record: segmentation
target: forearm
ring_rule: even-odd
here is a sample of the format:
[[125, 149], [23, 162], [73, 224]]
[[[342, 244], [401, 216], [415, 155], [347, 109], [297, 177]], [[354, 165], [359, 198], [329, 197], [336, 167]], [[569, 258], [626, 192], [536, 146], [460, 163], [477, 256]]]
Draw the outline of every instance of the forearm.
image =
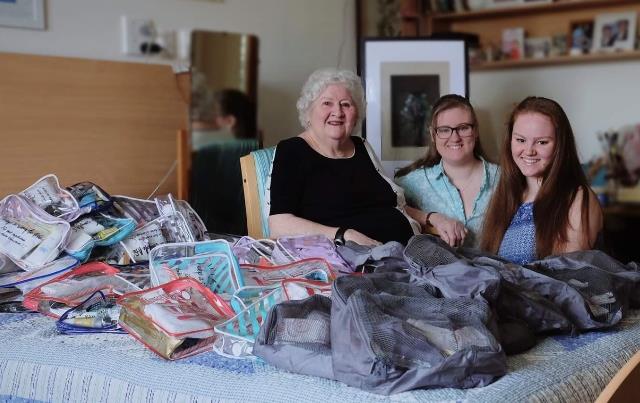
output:
[[418, 209], [407, 205], [405, 209], [408, 215], [422, 225], [425, 221], [426, 215], [426, 213], [421, 210]]
[[284, 236], [299, 235], [313, 235], [320, 234], [324, 235], [328, 238], [333, 239], [338, 228], [324, 225], [305, 219], [296, 216], [292, 214], [277, 214], [275, 215], [269, 216], [269, 226], [271, 238], [276, 238]]

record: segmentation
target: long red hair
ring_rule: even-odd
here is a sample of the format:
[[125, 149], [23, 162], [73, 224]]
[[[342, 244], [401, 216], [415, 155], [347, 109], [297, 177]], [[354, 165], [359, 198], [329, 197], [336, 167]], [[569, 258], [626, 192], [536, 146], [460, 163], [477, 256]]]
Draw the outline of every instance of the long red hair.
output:
[[588, 228], [589, 206], [589, 185], [580, 164], [576, 149], [574, 135], [568, 118], [559, 104], [552, 100], [540, 97], [527, 97], [515, 107], [510, 116], [500, 158], [501, 175], [485, 216], [480, 247], [492, 253], [497, 253], [505, 233], [515, 213], [520, 205], [527, 186], [525, 176], [521, 173], [512, 156], [511, 144], [514, 122], [523, 113], [537, 113], [549, 117], [555, 129], [556, 139], [551, 162], [544, 173], [541, 187], [534, 201], [534, 222], [536, 230], [536, 254], [539, 259], [555, 252], [568, 241], [569, 211], [579, 189], [583, 188], [582, 197], [582, 220], [584, 228]]

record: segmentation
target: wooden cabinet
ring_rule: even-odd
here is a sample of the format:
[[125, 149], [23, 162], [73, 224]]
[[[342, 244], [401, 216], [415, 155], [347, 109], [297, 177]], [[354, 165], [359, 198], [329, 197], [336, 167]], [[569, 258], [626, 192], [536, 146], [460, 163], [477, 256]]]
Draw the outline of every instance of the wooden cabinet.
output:
[[[560, 0], [555, 2], [527, 5], [519, 5], [507, 8], [492, 8], [475, 11], [440, 13], [421, 9], [425, 3], [419, 0], [402, 0], [400, 8], [401, 36], [427, 36], [434, 33], [455, 32], [473, 33], [479, 36], [481, 48], [500, 47], [502, 40], [502, 33], [504, 29], [523, 27], [527, 37], [550, 37], [558, 35], [566, 35], [568, 45], [571, 23], [592, 20], [600, 13], [640, 12], [640, 0]], [[565, 55], [548, 57], [540, 59], [504, 60], [472, 64], [472, 70], [480, 70], [537, 66], [557, 64], [570, 64], [635, 59], [640, 59], [640, 51], [636, 49], [611, 53], [596, 53], [574, 56]]]

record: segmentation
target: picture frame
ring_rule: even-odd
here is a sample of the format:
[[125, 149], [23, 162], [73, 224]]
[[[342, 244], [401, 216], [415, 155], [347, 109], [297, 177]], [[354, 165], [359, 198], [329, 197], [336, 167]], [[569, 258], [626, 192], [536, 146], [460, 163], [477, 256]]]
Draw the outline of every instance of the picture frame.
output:
[[363, 68], [360, 74], [364, 78], [367, 101], [366, 119], [363, 128], [363, 134], [381, 161], [385, 174], [392, 177], [396, 170], [425, 155], [427, 147], [431, 146], [431, 138], [428, 132], [428, 124], [433, 103], [442, 95], [453, 93], [468, 97], [468, 77], [469, 73], [467, 45], [462, 39], [385, 38], [365, 38], [363, 42]]
[[568, 39], [569, 55], [582, 55], [590, 52], [593, 45], [594, 20], [582, 20], [578, 21], [570, 22], [570, 28], [568, 36], [569, 40]]
[[543, 59], [549, 57], [551, 52], [552, 44], [552, 37], [531, 37], [525, 39], [525, 54], [526, 58], [533, 59]]
[[11, 1], [0, 1], [0, 26], [41, 30], [45, 30], [45, 17], [44, 0], [13, 0]]
[[488, 8], [505, 8], [525, 5], [524, 0], [488, 0], [487, 7]]
[[502, 29], [502, 54], [504, 59], [509, 60], [522, 60], [525, 55], [525, 35], [524, 28], [520, 27], [515, 28]]
[[621, 50], [633, 50], [635, 45], [637, 16], [636, 12], [624, 12], [620, 13], [612, 13], [600, 14], [596, 16], [594, 27], [594, 37], [592, 49], [593, 52], [611, 52]]

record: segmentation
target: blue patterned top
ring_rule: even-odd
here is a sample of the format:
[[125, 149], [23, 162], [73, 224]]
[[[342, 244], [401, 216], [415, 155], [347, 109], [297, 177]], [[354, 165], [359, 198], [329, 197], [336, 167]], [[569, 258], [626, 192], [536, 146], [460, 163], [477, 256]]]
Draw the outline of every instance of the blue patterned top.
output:
[[498, 255], [520, 265], [536, 260], [535, 224], [533, 218], [533, 202], [528, 202], [522, 204], [515, 213], [510, 224], [505, 233], [498, 252]]
[[462, 198], [457, 189], [446, 175], [441, 162], [431, 167], [419, 168], [404, 176], [395, 179], [396, 183], [404, 189], [406, 199], [408, 204], [425, 212], [437, 212], [462, 222], [469, 230], [469, 234], [465, 239], [464, 246], [471, 247], [477, 247], [485, 212], [494, 189], [498, 181], [499, 173], [497, 165], [482, 160], [484, 174], [479, 192], [474, 201], [472, 212], [467, 219], [465, 213]]

